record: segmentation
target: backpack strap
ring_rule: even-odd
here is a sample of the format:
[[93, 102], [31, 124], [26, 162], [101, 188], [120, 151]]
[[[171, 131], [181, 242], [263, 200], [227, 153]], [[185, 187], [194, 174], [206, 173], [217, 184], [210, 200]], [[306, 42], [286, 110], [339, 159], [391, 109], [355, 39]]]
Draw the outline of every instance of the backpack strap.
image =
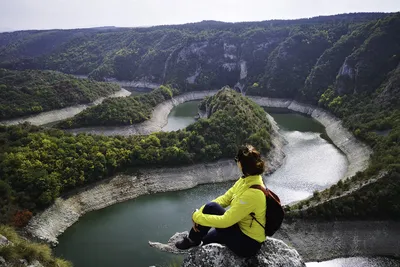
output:
[[258, 189], [264, 192], [264, 193], [267, 197], [269, 193], [269, 190], [264, 187], [260, 185], [251, 185], [253, 186], [249, 186], [251, 187], [249, 188]]
[[253, 185], [249, 188], [258, 189], [264, 192], [265, 196], [268, 197], [272, 197], [275, 201], [281, 205], [281, 203], [279, 197], [273, 192], [271, 190], [267, 189], [260, 185]]
[[[264, 194], [267, 197], [269, 194], [269, 190], [268, 190], [262, 186], [260, 185], [253, 185], [249, 188], [257, 189], [261, 190]], [[265, 229], [265, 225], [264, 227], [255, 217], [255, 213], [253, 212], [249, 214], [251, 215], [250, 216], [264, 229]]]

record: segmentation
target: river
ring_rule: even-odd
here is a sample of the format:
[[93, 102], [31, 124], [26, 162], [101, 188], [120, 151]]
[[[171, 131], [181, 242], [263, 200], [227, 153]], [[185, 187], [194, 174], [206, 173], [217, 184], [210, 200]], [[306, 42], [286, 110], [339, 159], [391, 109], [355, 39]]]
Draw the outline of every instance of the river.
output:
[[[225, 183], [199, 186], [188, 190], [148, 195], [86, 214], [75, 224], [66, 230], [59, 238], [59, 244], [55, 249], [55, 254], [72, 261], [75, 266], [168, 266], [174, 261], [179, 262], [181, 257], [161, 252], [149, 247], [147, 241], [167, 241], [170, 236], [176, 232], [185, 230], [191, 226], [190, 215], [193, 209], [223, 193], [233, 183]], [[327, 141], [319, 136], [324, 132], [324, 127], [312, 119], [296, 113], [285, 113], [280, 110], [270, 110], [270, 114], [274, 117], [281, 129], [282, 133], [288, 142], [284, 149], [287, 156], [283, 166], [273, 174], [265, 178], [267, 185], [279, 194], [283, 203], [290, 203], [310, 196], [314, 190], [318, 190], [328, 187], [340, 179], [346, 171], [347, 165], [346, 157]], [[169, 115], [167, 124], [162, 130], [167, 131], [183, 128], [194, 122], [194, 116], [197, 112], [198, 101], [192, 101], [180, 105], [174, 108]], [[365, 266], [369, 267], [388, 266], [397, 266], [398, 261], [391, 261], [387, 259], [348, 258], [350, 259], [338, 259], [321, 263], [308, 263], [309, 267]]]
[[195, 122], [195, 120], [194, 119], [198, 112], [198, 108], [197, 108], [200, 102], [201, 101], [189, 101], [179, 105], [172, 109], [168, 116], [168, 123], [161, 129], [164, 131], [175, 131], [184, 128], [189, 125]]

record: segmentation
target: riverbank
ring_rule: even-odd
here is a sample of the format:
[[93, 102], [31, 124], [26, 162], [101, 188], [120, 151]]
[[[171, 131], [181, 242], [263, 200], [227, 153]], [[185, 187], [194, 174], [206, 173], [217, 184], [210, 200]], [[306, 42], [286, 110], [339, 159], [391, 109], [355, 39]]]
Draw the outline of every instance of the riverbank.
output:
[[324, 261], [336, 258], [362, 256], [371, 257], [382, 256], [400, 258], [400, 241], [398, 237], [400, 236], [400, 222], [388, 221], [348, 221], [320, 222], [299, 220], [289, 223], [284, 223], [281, 228], [274, 237], [281, 239], [285, 242], [296, 248], [305, 261]]
[[72, 106], [61, 109], [44, 112], [35, 115], [4, 121], [0, 122], [0, 124], [9, 125], [14, 125], [25, 122], [28, 122], [34, 125], [39, 125], [37, 126], [43, 125], [70, 118], [76, 115], [91, 106], [101, 104], [106, 98], [125, 97], [131, 95], [131, 92], [122, 88], [121, 90], [107, 97], [102, 97], [96, 100], [91, 103]]
[[261, 106], [277, 108], [284, 108], [310, 116], [316, 120], [324, 126], [327, 134], [332, 141], [347, 157], [349, 164], [348, 169], [343, 178], [344, 179], [351, 177], [357, 173], [357, 172], [365, 170], [368, 166], [370, 157], [372, 153], [371, 148], [359, 141], [343, 126], [341, 120], [332, 115], [326, 111], [317, 107], [297, 102], [297, 101], [285, 99], [277, 99], [265, 97], [252, 97], [248, 97]]
[[150, 119], [145, 121], [141, 123], [136, 124], [127, 126], [105, 127], [87, 127], [68, 130], [71, 132], [76, 134], [84, 132], [86, 133], [108, 135], [106, 136], [115, 135], [121, 135], [125, 136], [132, 135], [146, 135], [155, 132], [160, 131], [167, 124], [168, 120], [168, 116], [173, 107], [188, 101], [199, 100], [203, 99], [207, 96], [211, 96], [216, 94], [219, 90], [213, 90], [209, 91], [196, 91], [183, 94], [174, 97], [170, 100], [165, 101], [159, 104], [155, 107], [153, 111]]

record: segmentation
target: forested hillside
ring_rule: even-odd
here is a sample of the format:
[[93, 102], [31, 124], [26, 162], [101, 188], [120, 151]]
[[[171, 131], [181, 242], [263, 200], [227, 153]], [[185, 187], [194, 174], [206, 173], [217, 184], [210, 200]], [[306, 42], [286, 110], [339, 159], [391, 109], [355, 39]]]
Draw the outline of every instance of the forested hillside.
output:
[[70, 119], [60, 122], [56, 127], [64, 129], [73, 128], [77, 128], [86, 126], [111, 125], [129, 125], [150, 119], [151, 113], [156, 105], [164, 101], [172, 98], [172, 96], [178, 92], [176, 89], [163, 85], [149, 93], [135, 96], [131, 96], [123, 98], [115, 98], [107, 99], [101, 104], [87, 109]]
[[78, 104], [88, 103], [117, 91], [121, 89], [116, 84], [104, 83], [86, 80], [77, 79], [72, 76], [53, 71], [28, 70], [24, 71], [16, 71], [0, 69], [0, 121], [4, 120], [61, 108]]
[[[61, 71], [66, 73], [86, 75], [99, 80], [110, 76], [121, 80], [143, 80], [156, 83], [166, 83], [173, 84], [183, 90], [203, 89], [207, 87], [211, 89], [218, 89], [226, 85], [233, 87], [238, 81], [248, 86], [263, 79], [270, 91], [276, 90], [276, 96], [285, 95], [299, 89], [298, 83], [302, 84], [316, 61], [325, 50], [330, 48], [343, 36], [351, 33], [369, 22], [374, 23], [377, 18], [387, 17], [387, 14], [353, 14], [314, 18], [306, 20], [254, 22], [244, 23], [225, 23], [209, 21], [198, 23], [170, 26], [161, 26], [146, 28], [125, 28], [35, 31], [0, 34], [0, 67], [16, 69], [49, 69]], [[280, 79], [286, 75], [290, 75], [290, 79]]]
[[[247, 94], [294, 99], [322, 107], [343, 120], [344, 124], [356, 137], [370, 145], [374, 151], [369, 168], [362, 173], [358, 173], [353, 179], [339, 183], [329, 191], [315, 197], [307, 203], [301, 203], [297, 208], [313, 205], [320, 199], [332, 199], [323, 209], [313, 207], [298, 213], [302, 215], [311, 214], [324, 215], [328, 218], [350, 218], [344, 214], [352, 213], [356, 217], [379, 219], [384, 218], [399, 219], [400, 185], [398, 179], [400, 171], [400, 33], [400, 13], [378, 14], [349, 14], [300, 20], [238, 23], [226, 23], [211, 21], [191, 24], [142, 28], [118, 28], [108, 29], [35, 31], [0, 34], [0, 67], [14, 69], [25, 69], [29, 68], [50, 69], [75, 74], [85, 75], [98, 80], [112, 78], [173, 85], [179, 92], [195, 90], [212, 90], [227, 85]], [[95, 125], [106, 124], [98, 119], [105, 119], [107, 125], [129, 124], [147, 117], [139, 114], [136, 108], [140, 106], [134, 98], [120, 100], [115, 99], [91, 109], [71, 120], [67, 127], [79, 126], [86, 122]], [[344, 205], [340, 196], [348, 193], [354, 197], [354, 201], [346, 201]], [[367, 186], [353, 195], [346, 191], [363, 185]], [[369, 191], [364, 188], [372, 188], [377, 191], [371, 198]], [[369, 185], [372, 178], [384, 177]], [[384, 209], [375, 203], [387, 203]], [[363, 207], [363, 214], [355, 212]], [[203, 142], [209, 142], [208, 136]]]
[[186, 129], [175, 132], [159, 132], [147, 136], [109, 137], [94, 135], [80, 134], [76, 136], [56, 129], [44, 129], [27, 124], [7, 127], [0, 125], [0, 222], [11, 222], [18, 226], [23, 224], [35, 212], [42, 209], [50, 204], [60, 195], [71, 190], [109, 177], [117, 172], [130, 168], [183, 165], [216, 160], [222, 158], [233, 158], [239, 146], [245, 143], [252, 143], [265, 154], [269, 151], [271, 146], [270, 133], [271, 128], [263, 109], [233, 90], [226, 88], [210, 98], [208, 104], [213, 111], [208, 118], [199, 120]]

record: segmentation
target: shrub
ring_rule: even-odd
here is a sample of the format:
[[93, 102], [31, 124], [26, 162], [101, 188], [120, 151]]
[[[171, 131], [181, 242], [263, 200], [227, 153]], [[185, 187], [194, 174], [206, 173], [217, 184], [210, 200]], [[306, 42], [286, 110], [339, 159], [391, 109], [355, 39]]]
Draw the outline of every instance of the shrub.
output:
[[27, 225], [30, 219], [32, 218], [33, 214], [28, 210], [24, 210], [22, 211], [17, 211], [17, 213], [13, 216], [12, 221], [12, 225], [16, 227], [21, 228]]

